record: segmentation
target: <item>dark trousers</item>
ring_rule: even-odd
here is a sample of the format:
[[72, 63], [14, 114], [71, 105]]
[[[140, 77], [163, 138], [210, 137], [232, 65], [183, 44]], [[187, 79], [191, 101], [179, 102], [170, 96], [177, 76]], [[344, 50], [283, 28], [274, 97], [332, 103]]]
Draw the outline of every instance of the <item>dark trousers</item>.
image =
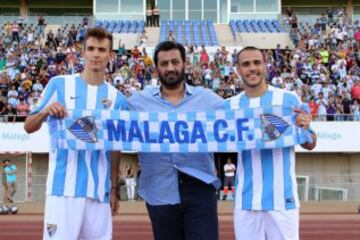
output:
[[12, 32], [12, 37], [13, 41], [17, 41], [19, 44], [20, 40], [19, 37], [19, 33], [17, 32]]
[[147, 27], [153, 27], [153, 17], [151, 16], [146, 16], [146, 23]]
[[217, 208], [216, 191], [212, 185], [208, 185], [199, 180], [183, 174], [179, 174], [179, 188], [181, 203], [174, 205], [168, 205], [154, 206], [146, 204], [151, 221], [155, 240], [218, 240], [218, 227]]
[[159, 17], [161, 16], [157, 15], [153, 15], [153, 23], [154, 27], [159, 27]]

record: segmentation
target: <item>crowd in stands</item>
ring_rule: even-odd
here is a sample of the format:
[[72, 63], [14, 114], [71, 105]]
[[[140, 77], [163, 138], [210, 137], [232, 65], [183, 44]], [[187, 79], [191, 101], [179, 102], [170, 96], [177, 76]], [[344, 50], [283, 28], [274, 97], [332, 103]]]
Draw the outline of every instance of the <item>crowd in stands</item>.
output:
[[298, 22], [296, 14], [289, 8], [284, 16], [284, 20], [291, 28], [290, 35], [296, 48], [292, 51], [275, 50], [275, 66], [277, 70], [272, 79], [272, 83], [297, 92], [304, 102], [308, 102], [312, 113], [317, 119], [322, 121], [329, 120], [360, 120], [360, 115], [359, 105], [360, 97], [360, 55], [359, 51], [360, 33], [360, 24], [358, 20], [353, 21], [348, 17], [345, 8], [334, 9], [330, 8], [319, 17], [314, 24], [304, 23]]
[[[360, 120], [360, 57], [359, 52], [360, 26], [358, 21], [353, 22], [348, 19], [343, 9], [330, 9], [325, 13], [321, 15], [314, 25], [297, 22], [296, 14], [289, 9], [284, 17], [284, 22], [289, 24], [290, 34], [295, 46], [294, 50], [282, 45], [273, 50], [263, 50], [267, 61], [268, 82], [274, 86], [296, 92], [305, 104], [308, 104], [315, 120], [325, 121]], [[83, 23], [63, 26], [54, 33], [50, 31], [45, 33], [46, 20], [41, 16], [37, 25], [29, 25], [18, 19], [12, 23], [4, 23], [0, 33], [0, 121], [9, 121], [22, 120], [36, 103], [47, 83], [53, 76], [81, 72], [84, 63], [81, 52], [82, 41], [89, 23], [89, 19], [84, 19]], [[237, 73], [235, 67], [237, 60], [236, 50], [229, 52], [226, 46], [220, 46], [213, 54], [209, 54], [204, 46], [186, 46], [187, 52], [185, 66], [185, 74], [186, 82], [192, 85], [210, 88], [223, 98], [234, 96], [243, 90], [241, 77]], [[146, 44], [142, 42], [141, 46], [126, 50], [122, 45], [113, 53], [107, 69], [106, 80], [127, 96], [142, 89], [159, 85], [152, 57], [147, 52]], [[146, 41], [146, 36], [142, 36], [142, 40]]]

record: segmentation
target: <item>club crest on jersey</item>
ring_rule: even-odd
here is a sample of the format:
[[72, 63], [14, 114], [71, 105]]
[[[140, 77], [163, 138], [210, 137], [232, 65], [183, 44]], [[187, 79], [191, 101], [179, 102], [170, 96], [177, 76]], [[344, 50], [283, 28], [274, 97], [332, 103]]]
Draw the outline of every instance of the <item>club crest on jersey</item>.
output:
[[87, 116], [85, 117], [79, 118], [70, 126], [68, 130], [78, 139], [88, 143], [94, 143], [98, 142], [97, 131], [97, 129], [94, 121], [96, 117], [91, 116]]
[[102, 99], [102, 103], [106, 109], [110, 108], [110, 107], [112, 103], [112, 101], [108, 99], [104, 98]]
[[47, 227], [46, 225], [47, 231], [50, 237], [54, 236], [57, 230], [57, 225], [55, 224], [51, 224], [47, 223]]
[[275, 115], [269, 114], [262, 114], [261, 116], [260, 114], [261, 122], [261, 128], [263, 135], [262, 141], [271, 141], [276, 139], [280, 137], [286, 130], [289, 126], [289, 124], [283, 119], [282, 118]]

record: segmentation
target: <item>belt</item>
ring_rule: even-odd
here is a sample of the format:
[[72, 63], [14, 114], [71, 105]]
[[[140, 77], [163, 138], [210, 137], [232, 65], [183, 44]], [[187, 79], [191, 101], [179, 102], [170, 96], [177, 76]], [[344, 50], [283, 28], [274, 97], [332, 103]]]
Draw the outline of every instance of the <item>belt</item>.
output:
[[182, 172], [178, 171], [178, 179], [179, 183], [188, 182], [199, 182], [203, 183], [204, 182], [196, 178], [186, 174]]

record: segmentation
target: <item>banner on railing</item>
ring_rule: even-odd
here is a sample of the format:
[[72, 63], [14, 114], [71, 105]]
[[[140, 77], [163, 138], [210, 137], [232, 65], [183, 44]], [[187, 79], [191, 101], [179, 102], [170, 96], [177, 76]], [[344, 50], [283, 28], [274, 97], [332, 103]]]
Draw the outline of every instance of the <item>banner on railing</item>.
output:
[[295, 114], [292, 108], [279, 107], [258, 108], [239, 110], [227, 110], [179, 113], [173, 112], [145, 112], [123, 111], [94, 110], [76, 111], [68, 111], [69, 117], [63, 120], [53, 120], [58, 123], [55, 127], [57, 141], [54, 147], [69, 149], [85, 149], [92, 150], [99, 149], [146, 152], [233, 152], [250, 149], [278, 148], [297, 145], [311, 140], [309, 132], [295, 126]]

